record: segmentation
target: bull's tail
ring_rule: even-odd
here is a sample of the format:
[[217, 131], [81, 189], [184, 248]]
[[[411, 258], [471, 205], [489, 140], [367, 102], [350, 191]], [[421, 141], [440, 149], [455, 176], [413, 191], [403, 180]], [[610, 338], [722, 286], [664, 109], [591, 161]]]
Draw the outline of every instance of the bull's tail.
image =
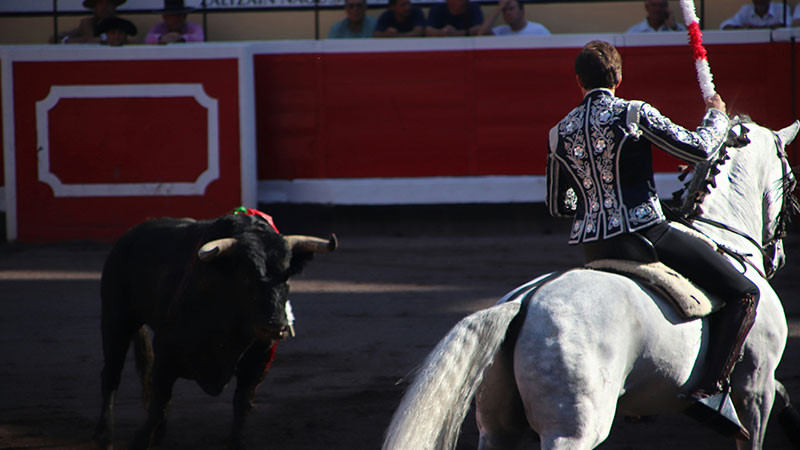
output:
[[800, 413], [792, 406], [788, 392], [781, 382], [776, 380], [776, 387], [777, 401], [774, 406], [777, 413], [779, 422], [782, 428], [795, 449], [800, 449]]
[[151, 339], [146, 326], [142, 325], [138, 330], [134, 338], [134, 351], [136, 367], [138, 372], [142, 388], [142, 400], [146, 410], [148, 406], [152, 395], [152, 371], [154, 356]]
[[439, 343], [426, 360], [402, 400], [392, 420], [383, 445], [383, 450], [406, 450], [453, 449], [472, 398], [482, 378], [484, 369], [490, 365], [496, 352], [503, 341], [510, 323], [520, 310], [520, 301], [500, 304], [473, 314], [460, 321]]

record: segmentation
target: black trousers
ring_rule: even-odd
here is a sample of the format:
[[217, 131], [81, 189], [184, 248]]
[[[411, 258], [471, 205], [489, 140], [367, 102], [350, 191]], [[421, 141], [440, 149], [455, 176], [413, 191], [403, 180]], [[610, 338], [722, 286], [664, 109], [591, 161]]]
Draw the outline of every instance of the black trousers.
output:
[[728, 302], [738, 302], [750, 293], [757, 301], [759, 294], [758, 287], [741, 273], [724, 257], [698, 238], [673, 228], [666, 221], [636, 232], [648, 239], [654, 246], [660, 261], [683, 275], [711, 294], [719, 297]]

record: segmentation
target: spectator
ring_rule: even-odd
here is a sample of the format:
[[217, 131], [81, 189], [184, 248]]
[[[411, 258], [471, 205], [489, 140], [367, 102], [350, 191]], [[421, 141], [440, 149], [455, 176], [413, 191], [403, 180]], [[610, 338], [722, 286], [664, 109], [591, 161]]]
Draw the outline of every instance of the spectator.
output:
[[135, 36], [138, 30], [133, 23], [120, 17], [112, 16], [101, 21], [97, 26], [95, 32], [97, 36], [105, 36], [105, 38], [101, 43], [111, 46], [121, 46], [128, 43], [128, 36]]
[[[499, 0], [497, 8], [493, 12], [491, 16], [482, 24], [479, 34], [484, 35], [495, 35], [499, 36], [514, 35], [550, 35], [549, 29], [540, 24], [526, 20], [524, 5], [518, 0]], [[502, 12], [506, 25], [502, 25], [493, 27], [500, 12]]]
[[476, 35], [480, 33], [483, 17], [482, 11], [479, 5], [468, 0], [446, 0], [446, 3], [438, 3], [432, 6], [429, 13], [428, 24], [426, 31], [426, 36], [457, 36]]
[[645, 0], [645, 5], [646, 17], [640, 22], [628, 29], [627, 33], [659, 32], [668, 31], [678, 31], [685, 30], [685, 26], [680, 23], [675, 23], [667, 0]]
[[93, 16], [81, 19], [77, 29], [67, 32], [61, 40], [62, 43], [99, 43], [104, 41], [103, 37], [97, 34], [96, 29], [98, 25], [102, 20], [115, 16], [117, 7], [127, 0], [84, 0], [82, 4], [84, 8], [90, 9], [94, 12]]
[[346, 18], [334, 24], [330, 29], [328, 38], [365, 38], [372, 37], [377, 21], [374, 17], [367, 16], [365, 15], [367, 7], [366, 0], [345, 0], [345, 8]]
[[149, 30], [145, 38], [145, 44], [163, 44], [185, 42], [204, 42], [204, 32], [201, 26], [186, 21], [188, 13], [195, 9], [184, 7], [184, 0], [165, 0], [162, 15], [163, 22], [155, 25]]
[[745, 5], [731, 18], [725, 21], [721, 25], [721, 29], [742, 29], [765, 28], [776, 28], [790, 25], [790, 13], [788, 5], [784, 11], [784, 6], [783, 2], [771, 2], [768, 0], [752, 0], [752, 4]]
[[410, 0], [389, 0], [389, 8], [380, 15], [378, 19], [375, 32], [373, 37], [411, 37], [424, 36], [426, 27], [426, 23], [423, 11], [418, 7], [412, 5]]
[[792, 25], [794, 27], [800, 27], [800, 4], [798, 4], [794, 12]]

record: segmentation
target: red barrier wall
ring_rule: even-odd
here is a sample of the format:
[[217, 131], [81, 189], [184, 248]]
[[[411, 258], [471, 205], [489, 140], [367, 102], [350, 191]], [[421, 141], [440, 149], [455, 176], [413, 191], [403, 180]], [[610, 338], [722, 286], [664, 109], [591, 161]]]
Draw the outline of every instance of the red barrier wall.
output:
[[[548, 130], [581, 100], [571, 68], [577, 48], [531, 48], [511, 50], [444, 51], [369, 53], [256, 54], [254, 61], [258, 131], [259, 179], [464, 176], [543, 174]], [[763, 125], [778, 128], [788, 125], [792, 119], [792, 100], [786, 89], [790, 86], [790, 43], [773, 43], [708, 45], [717, 86], [731, 113], [747, 113]], [[629, 98], [644, 98], [678, 123], [694, 129], [704, 111], [690, 54], [685, 45], [677, 46], [619, 46], [624, 60], [624, 80], [617, 95]], [[674, 173], [679, 162], [657, 151], [656, 170]]]
[[[684, 35], [677, 33], [629, 35], [557, 35], [540, 38], [477, 38], [299, 41], [106, 48], [87, 46], [36, 46], [0, 47], [4, 154], [7, 226], [11, 240], [112, 239], [140, 220], [163, 215], [205, 217], [221, 214], [240, 203], [255, 205], [257, 201], [350, 204], [395, 204], [542, 201], [548, 130], [581, 100], [572, 69], [575, 52], [590, 39], [606, 39], [620, 48], [624, 63], [624, 81], [618, 93], [621, 97], [645, 99], [682, 126], [696, 127], [704, 109]], [[800, 57], [800, 46], [789, 39], [798, 29], [705, 33], [716, 85], [732, 114], [745, 113], [763, 125], [777, 129], [789, 125], [798, 111], [800, 76], [791, 64]], [[658, 187], [670, 193], [680, 161], [655, 151]], [[791, 159], [797, 163], [796, 145]], [[181, 92], [169, 95], [175, 85]]]
[[228, 57], [209, 57], [154, 59], [149, 54], [104, 54], [102, 58], [68, 57], [58, 54], [38, 60], [27, 60], [25, 54], [10, 64], [13, 81], [13, 102], [5, 104], [13, 113], [14, 148], [6, 148], [6, 162], [13, 162], [15, 180], [7, 196], [9, 238], [30, 242], [81, 239], [115, 240], [129, 227], [152, 217], [215, 217], [245, 202], [246, 178], [250, 184], [251, 207], [255, 205], [255, 173], [247, 175], [253, 157], [245, 157], [242, 135], [241, 90], [252, 91], [252, 85], [240, 87], [240, 58], [228, 51]]

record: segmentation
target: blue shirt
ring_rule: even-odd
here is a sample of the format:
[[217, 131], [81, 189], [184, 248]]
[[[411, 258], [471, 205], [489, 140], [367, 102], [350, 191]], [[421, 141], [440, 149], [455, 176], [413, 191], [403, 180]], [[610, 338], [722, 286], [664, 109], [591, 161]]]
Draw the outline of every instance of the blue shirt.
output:
[[398, 22], [394, 12], [390, 9], [386, 10], [379, 16], [376, 27], [376, 31], [384, 31], [390, 27], [395, 28], [398, 32], [405, 33], [412, 31], [416, 26], [425, 27], [426, 23], [423, 11], [418, 7], [412, 5], [410, 18], [403, 22]]
[[354, 32], [349, 26], [349, 20], [346, 18], [334, 24], [331, 28], [328, 37], [329, 39], [336, 38], [367, 38], [372, 37], [374, 31], [377, 23], [377, 20], [373, 17], [365, 16], [363, 20], [361, 28], [358, 32]]
[[475, 3], [468, 3], [467, 10], [464, 14], [456, 15], [452, 15], [449, 10], [446, 3], [437, 3], [430, 8], [428, 20], [428, 25], [434, 28], [441, 29], [447, 25], [451, 25], [458, 30], [468, 30], [469, 28], [483, 23], [483, 14], [479, 5]]

